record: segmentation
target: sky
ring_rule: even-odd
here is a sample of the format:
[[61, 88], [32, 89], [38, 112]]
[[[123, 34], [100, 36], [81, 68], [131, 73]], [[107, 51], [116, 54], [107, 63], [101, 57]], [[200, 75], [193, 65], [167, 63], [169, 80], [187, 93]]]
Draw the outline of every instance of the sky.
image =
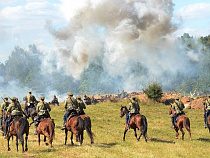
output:
[[[36, 44], [40, 50], [44, 52], [51, 51], [54, 49], [56, 40], [47, 28], [48, 24], [50, 23], [54, 30], [61, 28], [67, 24], [68, 24], [70, 18], [75, 15], [75, 11], [70, 9], [73, 4], [73, 8], [77, 8], [85, 6], [89, 2], [95, 0], [76, 0], [78, 1], [70, 0], [19, 0], [0, 0], [0, 62], [4, 63], [8, 58], [15, 46], [19, 46], [23, 48], [27, 49], [28, 45], [32, 44]], [[210, 34], [210, 0], [173, 0], [174, 6], [172, 21], [178, 25], [178, 29], [172, 34], [176, 37], [177, 36], [183, 35], [183, 33], [188, 33], [192, 36], [198, 37], [201, 36], [206, 36]]]

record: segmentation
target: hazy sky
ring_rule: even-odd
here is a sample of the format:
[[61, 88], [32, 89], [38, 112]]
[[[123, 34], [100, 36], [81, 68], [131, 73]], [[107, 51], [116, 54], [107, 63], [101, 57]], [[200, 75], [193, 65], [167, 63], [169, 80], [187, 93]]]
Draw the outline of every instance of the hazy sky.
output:
[[[0, 0], [0, 62], [4, 62], [8, 57], [11, 52], [17, 45], [23, 48], [27, 48], [31, 44], [36, 44], [41, 50], [46, 51], [50, 51], [54, 49], [54, 39], [46, 28], [46, 23], [51, 21], [54, 29], [58, 29], [62, 27], [68, 23], [68, 19], [75, 14], [74, 10], [68, 9], [73, 7], [69, 5], [76, 5], [80, 4], [81, 6], [85, 5], [84, 2], [88, 3], [88, 0], [25, 0]], [[178, 30], [173, 34], [176, 36], [182, 35], [184, 33], [188, 33], [193, 36], [206, 36], [210, 34], [210, 0], [173, 0], [174, 6], [173, 18], [174, 23], [179, 24]], [[76, 8], [81, 7], [79, 6], [75, 6]], [[89, 0], [90, 2], [95, 0]], [[145, 0], [138, 0], [143, 1]]]

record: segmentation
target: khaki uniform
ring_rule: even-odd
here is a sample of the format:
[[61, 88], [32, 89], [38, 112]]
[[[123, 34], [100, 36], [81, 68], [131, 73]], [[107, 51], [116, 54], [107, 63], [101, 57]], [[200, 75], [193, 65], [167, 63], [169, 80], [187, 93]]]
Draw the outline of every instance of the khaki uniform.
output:
[[36, 101], [36, 99], [34, 95], [30, 94], [28, 94], [27, 97], [27, 101], [30, 103], [35, 103]]
[[21, 109], [21, 108], [20, 104], [16, 103], [11, 103], [8, 107], [7, 109], [7, 113], [11, 113], [11, 115], [19, 115], [17, 116], [22, 115], [22, 111], [18, 110], [20, 109]]
[[206, 110], [210, 110], [210, 99], [209, 99], [207, 100], [206, 101], [204, 105], [205, 105], [205, 107]]
[[6, 101], [2, 103], [1, 106], [1, 110], [6, 110], [8, 108], [9, 104], [12, 104], [10, 102]]
[[81, 100], [76, 101], [78, 102], [78, 112], [80, 113], [84, 113], [84, 110], [82, 109], [86, 109], [85, 103]]
[[172, 105], [172, 109], [175, 109], [176, 110], [176, 114], [179, 114], [183, 112], [184, 106], [183, 102], [179, 101], [177, 101]]
[[40, 116], [45, 115], [49, 115], [49, 113], [51, 110], [51, 109], [48, 103], [46, 102], [41, 101], [41, 102], [38, 103], [36, 109], [39, 115]]
[[72, 97], [70, 98], [72, 99], [68, 98], [66, 99], [64, 103], [64, 105], [65, 109], [70, 110], [76, 110], [78, 108], [78, 104], [77, 100]]
[[132, 104], [130, 101], [129, 105], [129, 109], [131, 114], [134, 113], [139, 113], [140, 111], [140, 107], [137, 101], [132, 101]]

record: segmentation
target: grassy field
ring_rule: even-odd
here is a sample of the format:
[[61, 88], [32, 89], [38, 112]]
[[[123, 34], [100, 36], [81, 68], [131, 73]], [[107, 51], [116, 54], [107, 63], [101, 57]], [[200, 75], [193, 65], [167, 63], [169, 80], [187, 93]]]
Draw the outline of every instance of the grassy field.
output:
[[[175, 131], [170, 128], [171, 124], [171, 117], [168, 113], [169, 107], [162, 104], [141, 104], [141, 113], [147, 117], [148, 123], [148, 142], [146, 143], [143, 138], [138, 142], [135, 138], [133, 130], [129, 130], [126, 135], [126, 139], [123, 143], [123, 137], [125, 117], [120, 118], [120, 109], [121, 105], [126, 105], [126, 102], [116, 103], [109, 103], [107, 102], [88, 106], [85, 112], [92, 118], [92, 130], [95, 135], [95, 143], [91, 144], [89, 138], [85, 132], [83, 145], [79, 147], [74, 138], [75, 145], [73, 147], [70, 142], [70, 132], [68, 137], [67, 146], [64, 145], [64, 131], [59, 130], [62, 126], [62, 121], [65, 111], [63, 106], [51, 106], [52, 108], [51, 117], [54, 118], [56, 126], [55, 133], [55, 139], [53, 143], [53, 149], [43, 143], [43, 136], [41, 136], [42, 141], [40, 146], [38, 146], [37, 137], [33, 135], [34, 131], [34, 124], [30, 129], [29, 139], [28, 143], [29, 151], [24, 153], [20, 152], [16, 152], [15, 139], [10, 141], [11, 147], [11, 151], [7, 152], [7, 141], [0, 136], [0, 157], [38, 157], [42, 158], [57, 157], [70, 157], [109, 158], [130, 157], [128, 158], [151, 157], [176, 157], [191, 157], [209, 157], [210, 152], [208, 148], [210, 144], [210, 135], [207, 129], [204, 129], [203, 111], [199, 110], [189, 110], [185, 109], [186, 115], [190, 118], [191, 124], [192, 141], [190, 141], [188, 133], [186, 132], [184, 141], [175, 138]], [[20, 144], [18, 149], [21, 149]]]

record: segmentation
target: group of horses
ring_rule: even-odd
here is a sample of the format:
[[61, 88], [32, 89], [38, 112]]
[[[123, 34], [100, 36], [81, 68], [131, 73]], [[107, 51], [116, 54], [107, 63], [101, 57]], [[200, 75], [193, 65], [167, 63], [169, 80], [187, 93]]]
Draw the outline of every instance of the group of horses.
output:
[[[18, 139], [21, 143], [22, 147], [22, 152], [27, 151], [28, 151], [28, 147], [27, 143], [28, 143], [29, 128], [34, 122], [35, 117], [37, 116], [37, 112], [35, 107], [32, 107], [28, 109], [28, 118], [31, 117], [32, 121], [29, 125], [29, 123], [26, 117], [22, 117], [18, 116], [15, 117], [12, 122], [10, 122], [7, 138], [8, 146], [8, 151], [10, 151], [11, 150], [9, 144], [10, 138], [16, 137], [16, 147], [18, 152]], [[65, 146], [67, 142], [67, 137], [68, 131], [70, 131], [72, 135], [71, 136], [71, 144], [74, 145], [73, 140], [73, 135], [74, 133], [76, 137], [76, 141], [78, 141], [81, 146], [83, 142], [83, 137], [84, 131], [85, 129], [87, 133], [91, 140], [91, 144], [95, 143], [94, 142], [93, 136], [94, 136], [93, 132], [91, 130], [91, 120], [89, 116], [85, 114], [83, 115], [76, 116], [69, 118], [66, 124], [65, 135]], [[50, 145], [51, 148], [52, 146], [53, 139], [55, 136], [55, 124], [53, 119], [49, 118], [45, 118], [43, 119], [42, 119], [37, 128], [38, 144], [40, 147], [40, 135], [44, 135], [44, 141], [46, 145]], [[2, 129], [4, 132], [5, 128], [5, 123], [8, 117], [6, 110], [4, 110], [2, 114], [3, 116], [2, 125]], [[47, 137], [48, 138], [49, 144], [45, 142]], [[25, 143], [24, 141], [24, 133], [25, 134]]]
[[[129, 123], [129, 128], [133, 129], [134, 130], [134, 134], [137, 140], [138, 141], [139, 141], [141, 136], [143, 135], [146, 142], [147, 142], [147, 120], [145, 116], [140, 114], [137, 114], [133, 117], [132, 117]], [[180, 130], [182, 134], [182, 140], [184, 140], [184, 137], [185, 133], [183, 130], [183, 128], [185, 128], [189, 134], [191, 140], [190, 122], [189, 118], [184, 114], [178, 117], [175, 123], [175, 125], [174, 129], [176, 133], [176, 138], [180, 138], [178, 131]], [[120, 117], [123, 117], [125, 114], [126, 116], [130, 113], [129, 112], [126, 106], [122, 106], [121, 109]], [[127, 124], [128, 123], [125, 123], [125, 127], [123, 139], [125, 142], [125, 137], [127, 130], [128, 132]], [[170, 115], [175, 113], [175, 110], [171, 108], [173, 107], [171, 106], [170, 106], [168, 114]], [[210, 133], [210, 116], [208, 116], [207, 121], [207, 125]], [[136, 130], [137, 128], [140, 132], [140, 136], [138, 138], [137, 135]]]

